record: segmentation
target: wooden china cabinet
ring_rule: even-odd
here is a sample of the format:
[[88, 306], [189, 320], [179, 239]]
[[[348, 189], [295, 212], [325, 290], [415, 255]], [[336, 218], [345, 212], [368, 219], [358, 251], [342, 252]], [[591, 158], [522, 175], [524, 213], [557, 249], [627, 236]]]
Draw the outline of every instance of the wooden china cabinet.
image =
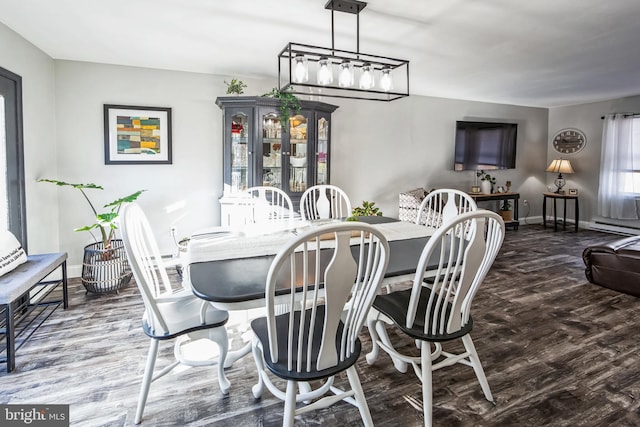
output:
[[263, 185], [279, 187], [292, 198], [295, 212], [299, 211], [299, 200], [303, 192], [310, 186], [329, 183], [330, 159], [330, 137], [331, 115], [337, 106], [315, 101], [301, 101], [301, 109], [298, 113], [291, 111], [288, 125], [281, 123], [278, 99], [266, 97], [232, 96], [217, 98], [216, 103], [223, 111], [223, 194], [220, 199], [221, 209], [221, 225], [232, 225], [234, 198], [250, 187]]

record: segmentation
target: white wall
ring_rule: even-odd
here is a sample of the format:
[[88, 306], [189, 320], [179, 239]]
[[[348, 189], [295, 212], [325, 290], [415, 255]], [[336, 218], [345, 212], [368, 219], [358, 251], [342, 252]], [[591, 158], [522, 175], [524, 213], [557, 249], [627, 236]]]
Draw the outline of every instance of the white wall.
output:
[[540, 216], [541, 208], [540, 195], [544, 188], [547, 132], [547, 110], [543, 109], [429, 97], [413, 96], [388, 103], [369, 101], [339, 100], [340, 107], [333, 116], [331, 181], [346, 190], [355, 206], [364, 200], [375, 201], [386, 216], [398, 216], [398, 193], [418, 187], [428, 188], [451, 187], [470, 191], [475, 181], [475, 173], [470, 171], [458, 172], [453, 171], [455, 120], [502, 121], [518, 123], [517, 169], [494, 172], [499, 185], [504, 185], [508, 179], [513, 183], [512, 191], [521, 193], [520, 212], [521, 220], [528, 211], [522, 207], [522, 199], [530, 200], [530, 216]]
[[55, 85], [54, 61], [48, 56], [0, 22], [0, 66], [22, 77], [23, 100], [25, 182], [26, 187], [27, 225], [28, 249], [30, 253], [54, 252], [60, 250], [57, 201], [55, 194], [46, 191], [34, 180], [43, 174], [52, 175], [57, 174], [56, 154]]
[[[93, 223], [93, 215], [77, 190], [34, 182], [38, 178], [52, 178], [72, 182], [91, 182], [104, 186], [106, 190], [90, 192], [94, 203], [100, 206], [140, 189], [147, 189], [138, 201], [147, 213], [164, 252], [172, 252], [170, 228], [176, 225], [180, 235], [187, 235], [194, 230], [219, 223], [219, 206], [217, 200], [222, 191], [222, 144], [221, 113], [214, 103], [217, 96], [224, 95], [229, 77], [68, 61], [53, 61], [4, 27], [0, 25], [0, 65], [22, 75], [25, 92], [25, 129], [29, 239], [33, 251], [68, 251], [71, 277], [79, 274], [83, 247], [93, 241], [89, 234], [72, 232], [74, 228]], [[501, 120], [518, 123], [517, 169], [495, 173], [500, 185], [511, 179], [514, 190], [531, 201], [531, 216], [540, 214], [539, 195], [544, 189], [548, 121], [546, 109], [413, 96], [389, 103], [330, 99], [322, 100], [339, 106], [333, 117], [331, 182], [345, 189], [356, 206], [363, 200], [374, 200], [387, 216], [396, 216], [398, 211], [398, 193], [417, 187], [454, 187], [468, 190], [474, 182], [474, 173], [452, 171], [455, 120]], [[172, 107], [173, 165], [104, 165], [103, 104]], [[248, 84], [247, 95], [261, 95], [276, 84], [270, 80], [251, 80], [237, 75]], [[15, 48], [2, 52], [5, 40]], [[527, 213], [521, 208], [521, 218]]]
[[[46, 177], [76, 183], [90, 182], [103, 186], [105, 191], [87, 190], [88, 194], [97, 207], [142, 189], [147, 190], [138, 200], [145, 211], [156, 233], [161, 250], [169, 254], [173, 249], [170, 228], [176, 226], [179, 234], [186, 236], [196, 229], [219, 224], [219, 209], [217, 201], [222, 192], [222, 146], [221, 111], [215, 104], [216, 97], [225, 93], [224, 77], [211, 75], [67, 61], [56, 61], [58, 175]], [[172, 147], [173, 161], [171, 165], [104, 165], [103, 104], [166, 107], [172, 108]], [[50, 191], [60, 193], [60, 247], [69, 253], [71, 266], [80, 264], [83, 247], [94, 241], [88, 233], [73, 233], [74, 228], [94, 223], [91, 211], [79, 192], [71, 188], [58, 188], [48, 184], [40, 183]], [[253, 88], [260, 87], [259, 83], [245, 81]], [[260, 93], [267, 91], [263, 86]]]
[[[622, 112], [640, 112], [640, 96], [633, 96], [609, 101], [554, 108], [549, 109], [549, 143], [547, 156], [548, 164], [552, 159], [561, 157], [552, 147], [551, 139], [556, 132], [565, 128], [576, 128], [583, 131], [587, 139], [586, 145], [579, 153], [571, 155], [563, 155], [562, 157], [569, 159], [576, 173], [565, 176], [567, 183], [565, 188], [577, 188], [579, 193], [580, 213], [581, 222], [585, 225], [594, 220], [600, 220], [628, 227], [640, 227], [640, 221], [625, 221], [597, 218], [597, 200], [602, 141], [603, 121], [601, 117], [611, 113]], [[547, 174], [547, 184], [552, 184], [556, 174]], [[571, 219], [573, 214], [573, 208], [570, 203], [567, 210]]]
[[[170, 226], [175, 225], [183, 236], [194, 230], [219, 223], [219, 206], [217, 200], [222, 191], [222, 145], [221, 112], [214, 104], [215, 98], [225, 93], [224, 77], [208, 75], [64, 61], [56, 61], [58, 165], [60, 172], [55, 178], [73, 182], [92, 182], [105, 186], [104, 194], [95, 193], [95, 198], [101, 205], [140, 189], [149, 190], [138, 200], [147, 213], [165, 252], [171, 252]], [[455, 121], [463, 119], [505, 120], [519, 123], [517, 169], [496, 173], [501, 185], [508, 179], [514, 183], [513, 191], [522, 191], [522, 197], [531, 199], [532, 211], [539, 210], [537, 196], [543, 188], [547, 133], [547, 109], [542, 109], [423, 97], [412, 97], [390, 103], [323, 99], [339, 106], [333, 116], [331, 181], [346, 190], [355, 205], [364, 200], [375, 200], [386, 215], [396, 216], [398, 211], [398, 192], [421, 186], [428, 188], [447, 186], [469, 190], [474, 181], [473, 172], [456, 172], [452, 170]], [[106, 103], [130, 105], [171, 107], [173, 111], [173, 165], [104, 165], [102, 105]], [[90, 236], [70, 232], [73, 228], [91, 223], [91, 215], [80, 196], [72, 188], [58, 189], [61, 204], [59, 225], [61, 248], [69, 252], [72, 265], [79, 263], [82, 247], [91, 242]], [[261, 95], [272, 86], [271, 82], [248, 81], [248, 95]]]

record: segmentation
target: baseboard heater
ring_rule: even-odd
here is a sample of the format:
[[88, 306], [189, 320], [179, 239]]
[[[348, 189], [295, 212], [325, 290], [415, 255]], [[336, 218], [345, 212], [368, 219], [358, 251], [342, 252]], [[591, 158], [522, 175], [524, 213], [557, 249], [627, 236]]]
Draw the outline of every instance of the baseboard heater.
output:
[[590, 224], [590, 228], [594, 230], [604, 231], [618, 234], [629, 235], [640, 235], [640, 226], [623, 226], [618, 224], [614, 224], [601, 221], [592, 221]]

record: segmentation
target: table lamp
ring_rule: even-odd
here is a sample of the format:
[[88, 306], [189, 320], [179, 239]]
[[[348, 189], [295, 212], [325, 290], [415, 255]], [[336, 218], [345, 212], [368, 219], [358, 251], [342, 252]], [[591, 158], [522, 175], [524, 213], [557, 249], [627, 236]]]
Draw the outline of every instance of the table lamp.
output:
[[563, 177], [563, 173], [568, 174], [574, 173], [574, 171], [569, 160], [563, 159], [554, 159], [545, 171], [548, 172], [558, 173], [558, 177], [553, 181], [557, 188], [558, 189], [554, 192], [559, 194], [562, 192], [562, 188], [565, 186], [566, 182]]

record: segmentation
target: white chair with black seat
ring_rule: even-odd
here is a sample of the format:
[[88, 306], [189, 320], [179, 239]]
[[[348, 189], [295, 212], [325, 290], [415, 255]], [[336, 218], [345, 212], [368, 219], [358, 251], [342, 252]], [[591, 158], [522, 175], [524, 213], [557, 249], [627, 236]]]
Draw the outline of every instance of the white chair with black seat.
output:
[[[423, 406], [425, 426], [432, 426], [432, 371], [459, 363], [473, 368], [487, 400], [493, 402], [492, 394], [470, 334], [473, 324], [470, 312], [473, 299], [498, 254], [504, 238], [504, 221], [496, 213], [484, 210], [479, 210], [458, 215], [441, 226], [429, 240], [421, 255], [412, 288], [377, 296], [373, 304], [368, 322], [368, 327], [372, 340], [372, 350], [367, 356], [367, 362], [372, 365], [377, 359], [380, 347], [393, 358], [411, 364], [422, 384]], [[420, 357], [401, 353], [380, 337], [385, 333], [386, 324], [396, 325], [405, 334], [420, 343]], [[465, 350], [461, 353], [453, 353], [443, 350], [442, 342], [461, 339]], [[426, 287], [423, 282], [427, 266], [436, 261], [437, 271], [433, 285]]]
[[283, 223], [292, 219], [294, 212], [292, 208], [293, 204], [289, 196], [282, 190], [276, 187], [266, 186], [256, 186], [248, 189], [244, 192], [243, 197], [238, 198], [236, 205], [240, 208], [239, 212], [243, 217], [246, 224], [261, 224], [277, 222]]
[[330, 219], [335, 218], [337, 219], [351, 216], [352, 212], [351, 203], [346, 193], [340, 188], [335, 185], [316, 185], [309, 188], [302, 194], [300, 201], [300, 214], [303, 220], [307, 220]]
[[[190, 366], [218, 365], [217, 372], [220, 389], [223, 394], [228, 394], [230, 383], [226, 377], [223, 368], [228, 348], [228, 339], [225, 325], [229, 317], [226, 311], [216, 309], [209, 303], [195, 296], [191, 291], [180, 286], [173, 286], [169, 278], [148, 220], [140, 207], [134, 203], [123, 206], [121, 218], [121, 227], [126, 254], [145, 306], [145, 312], [142, 318], [142, 327], [144, 332], [151, 340], [134, 422], [140, 424], [151, 383], [168, 373], [179, 364]], [[174, 348], [175, 361], [154, 375], [154, 370], [160, 341], [175, 339]], [[212, 343], [218, 344], [219, 352], [217, 356]]]
[[[434, 189], [428, 193], [420, 205], [417, 213], [416, 224], [436, 229], [449, 220], [458, 215], [463, 213], [478, 210], [477, 205], [472, 197], [462, 191], [454, 189]], [[384, 284], [387, 293], [390, 293], [394, 284], [413, 279], [413, 275], [406, 275], [386, 280]]]
[[[254, 397], [260, 398], [265, 385], [273, 395], [285, 401], [283, 426], [292, 426], [295, 416], [315, 409], [324, 408], [342, 400], [357, 406], [365, 426], [373, 425], [370, 413], [355, 366], [361, 350], [361, 344], [358, 335], [366, 319], [370, 307], [379, 289], [388, 263], [389, 247], [384, 235], [367, 223], [345, 222], [319, 227], [296, 237], [280, 250], [270, 267], [266, 285], [266, 316], [252, 321], [251, 325], [255, 335], [253, 350], [260, 381], [253, 388]], [[351, 390], [345, 391], [333, 386], [334, 376], [346, 370]], [[286, 391], [281, 390], [271, 381], [269, 373], [287, 381]], [[284, 314], [276, 314], [276, 307], [285, 300], [294, 309]], [[296, 403], [303, 403], [302, 407], [296, 407]], [[315, 250], [322, 246], [322, 251]]]

